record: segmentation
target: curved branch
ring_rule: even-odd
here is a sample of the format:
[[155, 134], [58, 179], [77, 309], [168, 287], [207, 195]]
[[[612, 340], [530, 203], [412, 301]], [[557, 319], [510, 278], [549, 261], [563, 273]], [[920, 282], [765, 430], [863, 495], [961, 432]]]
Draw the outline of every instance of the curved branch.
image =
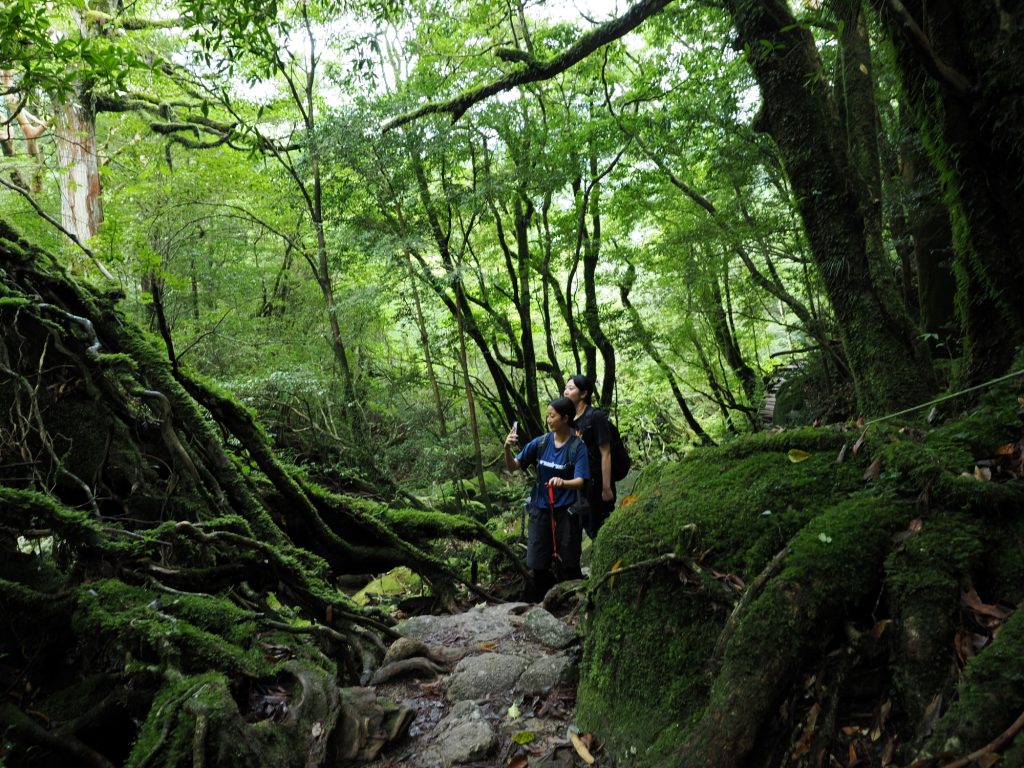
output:
[[402, 115], [397, 116], [383, 123], [382, 130], [387, 131], [418, 119], [428, 114], [449, 113], [455, 122], [472, 106], [497, 94], [525, 84], [547, 80], [570, 68], [600, 48], [626, 35], [647, 19], [656, 14], [673, 0], [642, 0], [630, 8], [626, 13], [584, 34], [576, 43], [554, 58], [542, 62], [528, 59], [524, 68], [508, 74], [492, 82], [465, 92], [449, 100], [438, 102], [430, 102]]

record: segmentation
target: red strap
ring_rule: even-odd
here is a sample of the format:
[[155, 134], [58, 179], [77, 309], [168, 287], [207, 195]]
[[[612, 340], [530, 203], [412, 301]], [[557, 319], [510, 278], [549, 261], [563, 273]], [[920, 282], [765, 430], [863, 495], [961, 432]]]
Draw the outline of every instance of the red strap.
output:
[[556, 532], [554, 492], [553, 488], [549, 481], [547, 485], [547, 489], [550, 508], [550, 519], [552, 536], [553, 556], [553, 560], [560, 561], [561, 559], [557, 549], [557, 541]]

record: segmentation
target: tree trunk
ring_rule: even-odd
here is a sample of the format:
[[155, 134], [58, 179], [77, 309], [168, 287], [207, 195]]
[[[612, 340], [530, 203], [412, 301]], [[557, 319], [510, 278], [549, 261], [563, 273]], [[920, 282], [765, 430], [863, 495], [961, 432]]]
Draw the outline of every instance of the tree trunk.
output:
[[[411, 290], [413, 295], [416, 312], [416, 319], [428, 377], [434, 402], [439, 428], [439, 433], [442, 438], [447, 438], [447, 429], [445, 416], [438, 383], [433, 364], [428, 335], [419, 294], [416, 277], [410, 259], [407, 263]], [[460, 322], [460, 343], [463, 337], [462, 327]]]
[[916, 129], [909, 126], [904, 130], [907, 136], [902, 149], [902, 177], [909, 202], [908, 216], [917, 282], [917, 301], [920, 311], [919, 320], [922, 331], [935, 336], [935, 341], [945, 344], [944, 357], [950, 353], [949, 345], [955, 344], [955, 305], [956, 283], [953, 271], [955, 257], [949, 210], [942, 198], [940, 182], [921, 144], [921, 138]]
[[57, 107], [55, 132], [59, 169], [58, 177], [61, 203], [61, 217], [62, 225], [84, 242], [96, 234], [103, 219], [99, 173], [97, 158], [95, 112], [92, 106], [92, 95], [84, 88]]
[[1020, 180], [1024, 175], [1024, 112], [1020, 100], [1019, 57], [1024, 35], [1021, 24], [995, 0], [965, 4], [942, 0], [925, 4], [919, 0], [881, 4], [884, 20], [895, 44], [901, 75], [932, 160], [943, 182], [956, 247], [957, 309], [965, 335], [963, 375], [968, 382], [976, 382], [1006, 370], [1013, 357], [1015, 345], [1024, 333], [1024, 305], [1020, 300], [1024, 287], [1024, 221], [1019, 214], [1024, 204]]
[[924, 401], [932, 390], [930, 366], [917, 343], [908, 318], [900, 306], [893, 306], [873, 280], [862, 203], [848, 181], [854, 171], [839, 131], [837, 117], [823, 78], [821, 62], [810, 33], [796, 22], [783, 0], [727, 0], [727, 4], [762, 92], [765, 120], [783, 156], [817, 268], [838, 321], [841, 340], [851, 368], [859, 409], [865, 413], [880, 413]]
[[[84, 242], [97, 233], [103, 218], [96, 140], [96, 120], [95, 99], [90, 82], [78, 82], [73, 93], [69, 94], [63, 102], [57, 104], [55, 111], [55, 133], [59, 171], [58, 184], [60, 193], [62, 226]], [[95, 36], [95, 31], [80, 12], [73, 12], [79, 33], [83, 38]], [[98, 10], [105, 11], [107, 4], [100, 2]]]
[[540, 413], [540, 404], [538, 391], [536, 354], [533, 337], [531, 282], [532, 267], [530, 263], [529, 228], [534, 210], [533, 204], [526, 196], [525, 190], [521, 190], [514, 203], [515, 231], [516, 236], [518, 281], [517, 292], [517, 307], [521, 331], [520, 338], [526, 402], [531, 412]]
[[590, 170], [593, 182], [589, 198], [590, 232], [585, 234], [584, 247], [584, 267], [585, 319], [588, 333], [593, 344], [588, 350], [587, 364], [588, 374], [596, 385], [596, 352], [600, 353], [603, 364], [603, 376], [601, 380], [600, 403], [607, 408], [614, 402], [616, 364], [614, 347], [602, 327], [596, 290], [596, 269], [600, 258], [602, 245], [601, 234], [600, 184], [596, 157], [592, 154], [590, 158]]

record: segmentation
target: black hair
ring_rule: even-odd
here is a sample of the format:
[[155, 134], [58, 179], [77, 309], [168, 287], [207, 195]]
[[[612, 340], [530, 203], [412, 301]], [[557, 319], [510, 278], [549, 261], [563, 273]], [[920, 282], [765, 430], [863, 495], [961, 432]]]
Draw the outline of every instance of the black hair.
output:
[[567, 419], [570, 427], [574, 424], [576, 413], [576, 405], [572, 400], [566, 397], [561, 397], [550, 401], [549, 405], [556, 410], [557, 413]]
[[588, 377], [582, 374], [578, 374], [570, 377], [570, 381], [575, 385], [576, 389], [582, 392], [585, 391], [586, 395], [581, 399], [589, 405], [592, 403], [592, 397], [594, 389], [594, 382]]

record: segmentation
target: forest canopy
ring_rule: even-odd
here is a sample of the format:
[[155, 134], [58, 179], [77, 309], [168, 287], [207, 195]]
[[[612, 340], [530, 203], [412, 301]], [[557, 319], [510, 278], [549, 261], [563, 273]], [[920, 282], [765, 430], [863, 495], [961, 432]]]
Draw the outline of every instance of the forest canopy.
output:
[[[501, 442], [513, 422], [525, 439], [545, 432], [543, 408], [573, 374], [587, 374], [642, 470], [634, 510], [652, 510], [649, 543], [697, 565], [708, 552], [733, 564], [755, 617], [785, 603], [814, 567], [805, 562], [814, 521], [864, 521], [863, 567], [886, 570], [884, 584], [861, 582], [856, 600], [822, 589], [788, 618], [841, 630], [844, 609], [857, 615], [881, 589], [899, 626], [931, 620], [935, 646], [893, 640], [896, 663], [951, 644], [956, 631], [947, 598], [975, 579], [1010, 607], [1020, 599], [1019, 469], [991, 456], [1020, 457], [1017, 388], [1024, 335], [1024, 122], [1024, 13], [995, 0], [971, 4], [886, 0], [637, 0], [581, 13], [558, 3], [166, 0], [140, 3], [9, 0], [0, 9], [0, 407], [0, 587], [3, 748], [13, 761], [73, 759], [85, 764], [188, 764], [183, 746], [203, 721], [220, 730], [206, 745], [211, 761], [243, 727], [241, 687], [277, 682], [308, 690], [361, 683], [394, 635], [392, 614], [351, 600], [345, 580], [407, 566], [418, 574], [435, 610], [495, 597], [523, 572], [508, 524], [523, 484], [500, 477]], [[815, 511], [795, 502], [773, 538], [711, 543], [714, 518], [678, 479], [700, 470], [776, 450], [847, 451], [879, 487], [877, 511], [836, 471]], [[740, 659], [749, 625], [696, 609], [677, 620], [723, 640], [709, 651], [720, 675], [682, 716], [695, 730], [661, 735], [662, 759], [742, 765], [765, 745], [757, 731], [797, 674], [797, 659], [776, 657], [772, 680], [752, 680]], [[588, 604], [580, 714], [614, 731], [616, 696], [628, 708], [646, 671], [624, 664], [607, 674], [593, 660], [623, 615], [617, 592]], [[930, 737], [928, 701], [905, 693], [919, 683], [950, 698], [953, 678], [910, 666], [899, 678], [902, 756], [940, 753], [970, 713], [965, 702]], [[964, 536], [918, 608], [899, 531], [932, 514]], [[766, 689], [726, 743], [703, 739], [732, 701], [728, 685]], [[628, 547], [623, 521], [594, 547], [594, 567], [610, 569]], [[343, 745], [312, 741], [285, 747], [319, 765]], [[985, 482], [1004, 483], [975, 497], [950, 479], [964, 471]], [[860, 455], [867, 431], [890, 429], [890, 447]], [[1001, 560], [982, 576], [975, 550], [998, 542]], [[762, 515], [756, 485], [728, 514]], [[777, 431], [814, 425], [831, 436], [778, 437]], [[125, 726], [121, 742], [98, 737], [103, 721]], [[608, 739], [625, 751], [629, 724]], [[699, 557], [693, 525], [710, 537]], [[990, 735], [964, 726], [977, 748]]]

